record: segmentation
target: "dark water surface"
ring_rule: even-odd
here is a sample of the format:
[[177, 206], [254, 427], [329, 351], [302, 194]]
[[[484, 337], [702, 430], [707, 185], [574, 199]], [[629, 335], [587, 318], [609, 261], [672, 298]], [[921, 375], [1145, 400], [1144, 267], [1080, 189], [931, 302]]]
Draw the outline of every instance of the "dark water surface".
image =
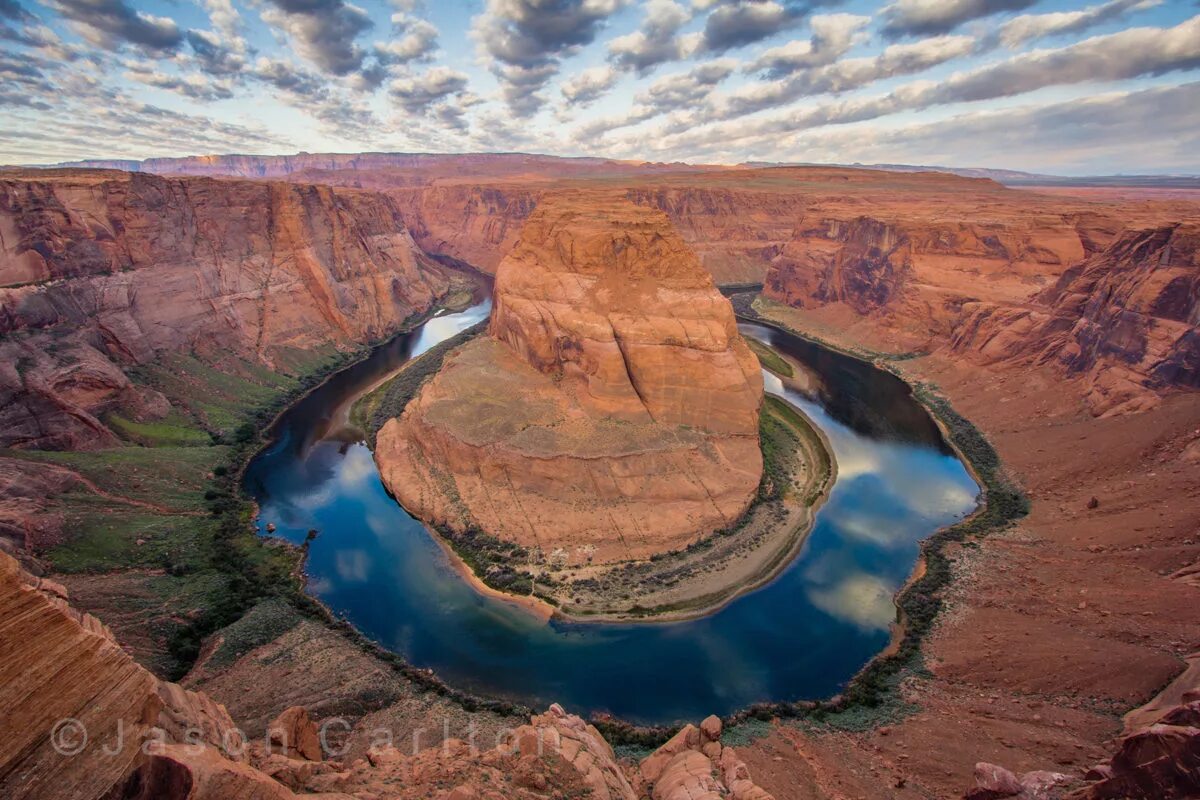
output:
[[886, 645], [895, 611], [892, 596], [915, 566], [919, 540], [974, 510], [979, 489], [944, 443], [933, 422], [896, 377], [774, 329], [745, 323], [742, 332], [774, 346], [806, 365], [796, 388], [766, 373], [767, 389], [803, 409], [830, 438], [840, 475], [801, 553], [774, 581], [704, 619], [666, 624], [545, 623], [505, 602], [480, 596], [455, 573], [431, 535], [385, 492], [368, 449], [342, 422], [347, 402], [411, 357], [487, 316], [487, 303], [462, 313], [442, 316], [380, 348], [370, 359], [343, 372], [288, 411], [273, 430], [274, 442], [250, 463], [243, 486], [261, 504], [260, 524], [275, 523], [275, 535], [300, 543], [309, 529], [319, 530], [308, 558], [309, 591], [366, 634], [418, 666], [431, 668], [450, 685], [482, 696], [505, 697], [539, 708], [556, 701], [577, 714], [602, 710], [639, 723], [664, 723], [732, 712], [756, 701], [814, 699], [834, 695], [861, 666]]

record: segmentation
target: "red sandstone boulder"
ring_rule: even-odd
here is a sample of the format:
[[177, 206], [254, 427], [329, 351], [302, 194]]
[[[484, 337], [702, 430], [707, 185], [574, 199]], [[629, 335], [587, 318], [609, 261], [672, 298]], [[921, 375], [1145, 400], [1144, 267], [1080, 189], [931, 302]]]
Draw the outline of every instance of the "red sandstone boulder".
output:
[[273, 752], [278, 751], [290, 758], [317, 761], [322, 760], [323, 754], [316, 724], [311, 721], [305, 708], [298, 706], [294, 706], [287, 709], [268, 725], [268, 740]]
[[1022, 786], [1016, 775], [1003, 767], [984, 762], [976, 763], [974, 775], [977, 786], [965, 794], [966, 800], [999, 800], [1003, 798], [1015, 797], [1021, 793]]

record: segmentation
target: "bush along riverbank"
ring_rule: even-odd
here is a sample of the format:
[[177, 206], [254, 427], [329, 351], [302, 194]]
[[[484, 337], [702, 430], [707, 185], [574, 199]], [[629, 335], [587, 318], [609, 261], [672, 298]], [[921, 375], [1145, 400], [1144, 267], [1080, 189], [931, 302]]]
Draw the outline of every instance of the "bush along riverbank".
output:
[[[923, 671], [922, 646], [943, 607], [942, 591], [953, 581], [952, 560], [948, 553], [952, 545], [970, 541], [1007, 528], [1029, 513], [1029, 501], [1020, 488], [1007, 477], [997, 452], [984, 435], [928, 383], [909, 383], [914, 396], [940, 425], [949, 444], [973, 473], [983, 489], [980, 506], [970, 517], [936, 532], [921, 543], [923, 570], [901, 590], [896, 599], [900, 639], [860, 670], [841, 694], [824, 701], [806, 701], [757, 704], [727, 718], [724, 723], [733, 732], [741, 725], [750, 730], [771, 719], [791, 719], [801, 723], [839, 729], [863, 729], [887, 722], [907, 710], [898, 690], [903, 679]], [[741, 293], [732, 299], [739, 318], [771, 327], [899, 374], [885, 363], [910, 357], [891, 358], [834, 347], [760, 315], [752, 305], [754, 297]], [[629, 744], [641, 744], [640, 737], [630, 732]]]

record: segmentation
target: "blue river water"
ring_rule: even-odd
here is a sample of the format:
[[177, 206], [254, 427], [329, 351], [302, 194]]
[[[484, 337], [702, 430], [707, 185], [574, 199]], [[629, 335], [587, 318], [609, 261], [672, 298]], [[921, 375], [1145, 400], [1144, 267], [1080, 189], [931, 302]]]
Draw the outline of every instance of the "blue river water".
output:
[[642, 724], [661, 724], [732, 712], [757, 701], [815, 699], [835, 695], [862, 665], [887, 645], [895, 611], [893, 596], [915, 567], [921, 539], [975, 510], [979, 489], [903, 382], [888, 373], [769, 327], [743, 322], [742, 333], [771, 344], [805, 366], [788, 386], [765, 372], [767, 388], [802, 409], [829, 438], [838, 466], [838, 478], [802, 550], [775, 580], [706, 617], [686, 622], [621, 624], [542, 621], [510, 603], [480, 595], [452, 570], [440, 546], [383, 488], [369, 448], [344, 420], [348, 402], [412, 357], [487, 316], [487, 301], [460, 313], [443, 315], [377, 349], [369, 359], [342, 372], [287, 411], [272, 430], [273, 441], [248, 466], [243, 487], [260, 505], [259, 525], [275, 524], [274, 535], [299, 543], [316, 528], [307, 563], [308, 591], [371, 638], [420, 667], [427, 667], [452, 686], [482, 696], [508, 698], [539, 708], [556, 701], [575, 713], [605, 712]]

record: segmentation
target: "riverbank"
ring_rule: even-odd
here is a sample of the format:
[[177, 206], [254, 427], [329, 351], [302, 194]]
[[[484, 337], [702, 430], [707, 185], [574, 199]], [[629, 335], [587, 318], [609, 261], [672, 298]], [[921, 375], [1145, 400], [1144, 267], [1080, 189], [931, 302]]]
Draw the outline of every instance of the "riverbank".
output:
[[[516, 601], [539, 617], [594, 622], [675, 622], [713, 614], [737, 597], [769, 583], [796, 555], [836, 477], [836, 465], [825, 437], [800, 410], [773, 396], [764, 403], [759, 435], [764, 456], [764, 475], [754, 502], [734, 525], [699, 540], [684, 549], [640, 560], [604, 564], [560, 565], [549, 558], [477, 532], [434, 531], [435, 539], [454, 552], [453, 565], [481, 593]], [[369, 441], [387, 419], [400, 414], [426, 378], [438, 370], [445, 355], [478, 333], [474, 329], [445, 342], [407, 364], [393, 378], [359, 399], [350, 416], [365, 427]], [[756, 348], [783, 379], [791, 378], [792, 366], [765, 344]]]
[[767, 326], [894, 373], [908, 384], [915, 399], [926, 409], [951, 448], [981, 488], [980, 503], [971, 516], [937, 531], [921, 543], [921, 554], [910, 576], [895, 596], [897, 615], [889, 645], [872, 659], [848, 682], [844, 692], [826, 702], [760, 704], [732, 717], [727, 724], [774, 718], [796, 718], [814, 720], [823, 727], [847, 726], [858, 729], [893, 720], [903, 703], [898, 690], [905, 677], [920, 666], [923, 640], [932, 632], [943, 606], [942, 594], [953, 580], [952, 549], [1008, 527], [1029, 513], [1029, 501], [1004, 471], [996, 451], [984, 435], [929, 384], [913, 381], [889, 362], [904, 361], [920, 356], [914, 353], [881, 353], [829, 342], [794, 328], [777, 315], [763, 315], [757, 296], [741, 294], [731, 298], [739, 318]]

